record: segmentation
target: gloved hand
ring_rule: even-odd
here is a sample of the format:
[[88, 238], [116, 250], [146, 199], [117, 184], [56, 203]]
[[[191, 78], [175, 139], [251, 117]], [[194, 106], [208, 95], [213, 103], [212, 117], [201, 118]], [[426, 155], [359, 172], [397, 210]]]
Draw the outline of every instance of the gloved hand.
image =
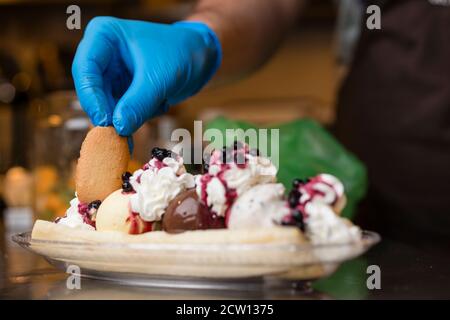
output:
[[221, 63], [221, 50], [219, 41], [214, 32], [203, 23], [195, 22], [180, 22], [170, 25], [105, 17], [98, 17], [91, 20], [79, 45], [72, 66], [72, 72], [75, 86], [81, 105], [96, 126], [104, 126], [113, 125], [121, 136], [128, 136], [135, 132], [145, 121], [166, 111], [170, 105], [176, 104], [199, 91], [215, 73]]

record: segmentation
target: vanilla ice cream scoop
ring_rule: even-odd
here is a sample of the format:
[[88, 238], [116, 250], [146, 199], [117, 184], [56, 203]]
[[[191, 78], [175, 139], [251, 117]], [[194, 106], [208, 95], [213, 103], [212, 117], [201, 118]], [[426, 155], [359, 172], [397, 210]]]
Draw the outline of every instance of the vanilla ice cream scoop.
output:
[[152, 231], [152, 224], [144, 221], [140, 218], [138, 214], [132, 212], [130, 206], [130, 199], [133, 194], [125, 192], [121, 189], [109, 195], [102, 203], [97, 211], [96, 224], [97, 231], [117, 231], [132, 234], [137, 234]]
[[319, 245], [328, 244], [342, 244], [360, 241], [362, 235], [361, 230], [347, 219], [340, 217], [339, 214], [345, 206], [346, 198], [344, 192], [344, 186], [337, 178], [329, 174], [321, 174], [306, 180], [295, 179], [293, 182], [293, 188], [289, 194], [287, 203], [291, 213], [283, 217], [281, 224], [289, 226], [295, 225], [305, 232], [307, 238], [311, 243]]
[[360, 241], [362, 236], [361, 229], [353, 224], [347, 219], [338, 216], [330, 206], [326, 204], [318, 202], [308, 202], [305, 207], [306, 219], [305, 217], [306, 233], [307, 238], [314, 244], [320, 245], [329, 244], [345, 244]]
[[279, 224], [283, 217], [290, 213], [287, 203], [283, 200], [283, 196], [285, 188], [282, 184], [276, 183], [268, 183], [254, 186], [238, 197], [231, 208], [228, 220], [228, 228], [233, 229], [271, 227]]

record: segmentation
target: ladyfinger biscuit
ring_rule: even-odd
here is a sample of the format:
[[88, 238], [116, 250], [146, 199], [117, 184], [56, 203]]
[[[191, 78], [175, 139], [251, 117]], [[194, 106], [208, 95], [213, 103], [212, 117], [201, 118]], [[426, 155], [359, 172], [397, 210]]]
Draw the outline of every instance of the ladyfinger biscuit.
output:
[[89, 131], [81, 147], [80, 156], [78, 160], [75, 179], [77, 195], [81, 203], [89, 203], [95, 200], [103, 200], [110, 194], [122, 186], [121, 175], [126, 171], [130, 156], [128, 148], [127, 139], [118, 135], [113, 127], [95, 127]]

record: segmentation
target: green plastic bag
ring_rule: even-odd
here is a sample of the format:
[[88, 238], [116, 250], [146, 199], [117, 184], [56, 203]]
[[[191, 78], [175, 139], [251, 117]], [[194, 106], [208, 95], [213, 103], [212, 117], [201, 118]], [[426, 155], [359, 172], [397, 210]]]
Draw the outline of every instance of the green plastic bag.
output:
[[[302, 119], [271, 127], [279, 130], [279, 168], [277, 178], [290, 191], [293, 178], [305, 178], [322, 173], [328, 173], [336, 176], [342, 181], [345, 187], [347, 198], [347, 205], [342, 215], [348, 218], [353, 217], [357, 203], [364, 197], [367, 187], [367, 174], [365, 166], [352, 154], [343, 147], [331, 134], [315, 121], [308, 119]], [[258, 127], [246, 122], [231, 120], [223, 117], [219, 117], [207, 123], [206, 129], [219, 129], [225, 138], [227, 129], [258, 129]], [[268, 130], [269, 137], [267, 139], [270, 143], [270, 130]], [[220, 144], [214, 147], [222, 148]]]

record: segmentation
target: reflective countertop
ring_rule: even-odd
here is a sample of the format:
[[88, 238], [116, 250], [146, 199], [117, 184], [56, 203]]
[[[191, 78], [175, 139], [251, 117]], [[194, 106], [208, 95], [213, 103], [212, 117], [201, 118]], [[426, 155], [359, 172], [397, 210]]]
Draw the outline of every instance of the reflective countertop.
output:
[[[81, 289], [68, 289], [66, 282], [68, 274], [54, 268], [40, 257], [18, 246], [10, 240], [11, 235], [3, 232], [1, 237], [0, 280], [0, 299], [166, 299], [450, 299], [450, 256], [447, 244], [435, 242], [425, 243], [420, 239], [413, 243], [404, 243], [388, 239], [384, 239], [366, 254], [343, 264], [331, 277], [311, 283], [283, 289], [250, 291], [246, 290], [183, 289], [133, 287], [104, 281], [81, 279]], [[367, 282], [374, 283], [370, 277], [375, 268], [379, 267], [381, 288], [368, 288]]]

